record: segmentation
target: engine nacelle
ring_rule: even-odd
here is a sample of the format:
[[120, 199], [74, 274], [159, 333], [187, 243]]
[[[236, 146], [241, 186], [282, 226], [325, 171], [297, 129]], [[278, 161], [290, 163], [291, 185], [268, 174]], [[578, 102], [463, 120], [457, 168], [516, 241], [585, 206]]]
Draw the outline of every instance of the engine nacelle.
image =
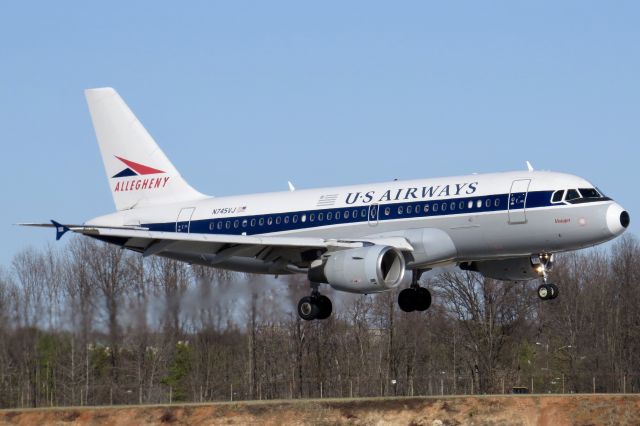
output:
[[405, 275], [405, 260], [403, 255], [398, 249], [388, 246], [374, 245], [370, 246], [325, 253], [322, 257], [322, 264], [311, 268], [308, 274], [309, 280], [313, 282], [326, 283], [338, 290], [364, 294], [380, 292], [390, 289], [401, 283]]
[[530, 257], [518, 258], [500, 260], [480, 261], [467, 262], [459, 265], [461, 269], [479, 272], [484, 276], [490, 278], [505, 281], [526, 281], [538, 278], [542, 276], [542, 267], [537, 259]]

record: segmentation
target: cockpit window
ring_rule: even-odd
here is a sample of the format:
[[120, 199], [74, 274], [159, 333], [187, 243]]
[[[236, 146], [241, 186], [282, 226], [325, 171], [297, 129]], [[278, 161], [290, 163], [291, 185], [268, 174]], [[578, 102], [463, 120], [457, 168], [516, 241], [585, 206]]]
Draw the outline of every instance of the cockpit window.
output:
[[601, 195], [596, 189], [592, 188], [580, 188], [579, 191], [583, 198], [601, 198]]
[[552, 196], [552, 200], [550, 200], [554, 203], [561, 202], [564, 194], [564, 190], [557, 190], [559, 191], [555, 191]]
[[566, 191], [565, 202], [572, 204], [578, 204], [596, 202], [603, 201], [607, 201], [611, 198], [606, 197], [598, 190], [594, 188], [580, 188], [578, 189], [570, 189]]
[[576, 189], [568, 189], [566, 195], [565, 200], [568, 201], [569, 201], [580, 198], [580, 195]]

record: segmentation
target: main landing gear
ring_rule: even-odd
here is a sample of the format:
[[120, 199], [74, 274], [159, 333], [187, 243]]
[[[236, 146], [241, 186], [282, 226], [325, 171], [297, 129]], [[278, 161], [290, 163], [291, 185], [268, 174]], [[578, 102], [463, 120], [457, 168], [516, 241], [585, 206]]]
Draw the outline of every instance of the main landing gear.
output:
[[312, 289], [312, 295], [304, 297], [299, 301], [297, 310], [300, 317], [305, 320], [310, 321], [315, 319], [322, 320], [329, 318], [332, 312], [332, 302], [328, 297], [320, 294], [318, 290], [318, 283], [311, 283]]
[[534, 264], [538, 264], [543, 277], [543, 284], [538, 287], [537, 291], [538, 297], [542, 300], [552, 300], [558, 297], [559, 290], [555, 284], [547, 282], [549, 281], [548, 274], [553, 265], [553, 255], [547, 253], [532, 257], [532, 261]]
[[410, 287], [403, 290], [399, 293], [398, 300], [398, 304], [401, 310], [405, 312], [420, 311], [420, 312], [425, 311], [431, 306], [431, 294], [428, 289], [419, 286], [418, 281], [422, 272], [417, 271], [413, 271], [412, 282]]

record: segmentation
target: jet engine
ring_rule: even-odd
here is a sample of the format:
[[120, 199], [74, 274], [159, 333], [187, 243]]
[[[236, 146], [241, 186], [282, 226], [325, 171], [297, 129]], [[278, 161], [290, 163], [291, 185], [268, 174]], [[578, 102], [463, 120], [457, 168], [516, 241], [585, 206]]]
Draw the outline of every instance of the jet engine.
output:
[[365, 247], [350, 249], [325, 253], [316, 266], [312, 266], [307, 274], [311, 282], [326, 283], [338, 290], [364, 294], [380, 292], [393, 288], [402, 282], [405, 275], [406, 264], [403, 254], [397, 249], [389, 246], [374, 245]]
[[[543, 268], [540, 263], [540, 259], [536, 256], [526, 257], [500, 260], [480, 261], [465, 262], [459, 265], [461, 269], [466, 270], [479, 272], [484, 276], [490, 278], [505, 281], [527, 281], [541, 277]], [[546, 270], [550, 270], [550, 265], [548, 265]]]

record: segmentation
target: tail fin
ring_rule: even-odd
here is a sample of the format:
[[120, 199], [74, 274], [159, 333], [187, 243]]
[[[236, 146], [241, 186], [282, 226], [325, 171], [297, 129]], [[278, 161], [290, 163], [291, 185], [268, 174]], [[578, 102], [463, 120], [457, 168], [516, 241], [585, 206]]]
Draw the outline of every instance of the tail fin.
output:
[[152, 205], [194, 200], [205, 197], [186, 182], [115, 90], [111, 88], [86, 89], [85, 93], [112, 194], [117, 210], [124, 210]]

